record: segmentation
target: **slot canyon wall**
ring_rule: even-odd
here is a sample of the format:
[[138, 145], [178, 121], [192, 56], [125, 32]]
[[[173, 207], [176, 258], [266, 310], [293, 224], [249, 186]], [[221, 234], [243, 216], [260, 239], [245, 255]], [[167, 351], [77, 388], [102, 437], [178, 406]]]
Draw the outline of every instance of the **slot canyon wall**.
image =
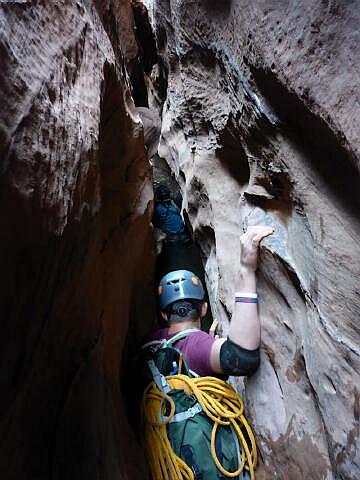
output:
[[147, 479], [147, 471], [125, 413], [120, 384], [122, 354], [129, 323], [136, 325], [138, 336], [151, 320], [151, 295], [154, 260], [151, 229], [152, 193], [151, 173], [144, 146], [142, 125], [131, 95], [141, 95], [140, 51], [134, 32], [133, 12], [129, 0], [83, 1], [35, 1], [0, 2], [0, 135], [1, 286], [0, 413], [0, 477], [5, 480], [56, 479]]
[[[147, 0], [157, 41], [159, 61], [149, 81], [150, 115], [161, 114], [161, 134], [157, 154], [168, 162], [182, 190], [185, 209], [190, 219], [203, 256], [213, 315], [217, 316], [226, 329], [231, 318], [239, 257], [239, 235], [251, 224], [266, 224], [274, 226], [276, 234], [262, 245], [259, 278], [260, 307], [262, 327], [262, 364], [257, 374], [245, 383], [235, 382], [246, 399], [247, 410], [256, 433], [262, 461], [256, 478], [303, 479], [360, 479], [359, 423], [360, 407], [360, 379], [359, 282], [360, 278], [359, 165], [359, 69], [360, 13], [357, 2], [318, 1], [162, 0]], [[167, 90], [159, 82], [160, 76], [167, 77]]]

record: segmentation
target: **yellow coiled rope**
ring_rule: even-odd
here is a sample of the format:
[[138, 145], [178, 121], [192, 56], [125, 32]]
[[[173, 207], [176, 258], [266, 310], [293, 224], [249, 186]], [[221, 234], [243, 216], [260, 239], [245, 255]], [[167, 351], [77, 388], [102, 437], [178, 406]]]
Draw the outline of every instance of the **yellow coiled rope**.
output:
[[[243, 414], [244, 409], [242, 400], [232, 387], [227, 383], [214, 377], [203, 377], [191, 378], [185, 375], [180, 374], [166, 377], [171, 388], [182, 388], [187, 392], [195, 395], [204, 412], [214, 423], [211, 436], [211, 454], [216, 465], [223, 475], [234, 478], [240, 475], [244, 468], [250, 472], [251, 480], [255, 479], [254, 471], [257, 461], [257, 454], [255, 440], [251, 428]], [[173, 452], [167, 434], [167, 424], [175, 413], [175, 405], [173, 400], [166, 394], [160, 391], [153, 381], [145, 390], [142, 402], [142, 412], [145, 430], [145, 445], [151, 472], [153, 480], [194, 480], [193, 472], [182, 459]], [[219, 425], [232, 425], [241, 446], [241, 463], [239, 469], [234, 472], [227, 471], [221, 464], [216, 454], [215, 443], [216, 433]], [[170, 408], [170, 413], [165, 418], [166, 402]], [[245, 430], [250, 441], [249, 446], [243, 432]]]

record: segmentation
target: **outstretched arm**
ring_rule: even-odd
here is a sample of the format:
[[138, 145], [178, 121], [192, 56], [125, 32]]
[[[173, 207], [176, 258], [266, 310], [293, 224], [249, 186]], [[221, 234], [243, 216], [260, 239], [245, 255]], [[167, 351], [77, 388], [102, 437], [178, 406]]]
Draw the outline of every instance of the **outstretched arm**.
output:
[[[211, 353], [211, 364], [214, 371], [219, 373], [224, 371], [224, 365], [221, 364], [221, 348], [226, 341], [230, 341], [230, 344], [226, 345], [227, 357], [239, 355], [239, 372], [241, 371], [241, 362], [246, 363], [248, 357], [251, 361], [252, 356], [251, 352], [257, 350], [260, 344], [260, 324], [258, 312], [257, 303], [252, 303], [236, 302], [235, 307], [228, 334], [228, 340], [224, 339], [219, 339], [214, 342]], [[240, 239], [241, 246], [239, 276], [237, 287], [237, 292], [245, 294], [256, 294], [256, 270], [258, 265], [259, 251], [259, 245], [262, 239], [274, 232], [273, 228], [265, 226], [255, 226], [249, 228], [247, 232], [242, 235]], [[222, 355], [224, 359], [226, 355]], [[236, 374], [235, 370], [232, 374]], [[245, 373], [238, 373], [240, 375]]]

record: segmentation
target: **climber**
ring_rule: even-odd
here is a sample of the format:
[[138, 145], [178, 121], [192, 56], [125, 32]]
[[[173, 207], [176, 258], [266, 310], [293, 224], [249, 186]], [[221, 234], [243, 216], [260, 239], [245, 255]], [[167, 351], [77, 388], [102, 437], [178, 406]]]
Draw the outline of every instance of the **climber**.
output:
[[235, 308], [230, 325], [227, 339], [217, 338], [200, 330], [200, 319], [206, 315], [207, 303], [203, 301], [204, 297], [204, 289], [198, 277], [188, 270], [179, 270], [171, 272], [164, 276], [160, 282], [158, 293], [161, 314], [168, 326], [164, 328], [155, 330], [151, 335], [150, 340], [169, 339], [180, 332], [193, 328], [197, 329], [178, 341], [175, 346], [183, 353], [184, 357], [191, 370], [201, 376], [220, 374], [240, 376], [253, 374], [259, 366], [260, 325], [257, 306], [258, 300], [256, 289], [256, 272], [259, 254], [259, 245], [262, 239], [274, 232], [271, 227], [263, 226], [252, 226], [241, 237], [240, 241], [241, 245], [239, 276], [235, 296]]
[[206, 313], [207, 305], [204, 301], [204, 289], [198, 277], [187, 269], [168, 272], [161, 280], [158, 289], [158, 296], [162, 316], [167, 323], [167, 328], [156, 330], [142, 349], [145, 355], [148, 378], [152, 379], [145, 388], [141, 405], [145, 448], [152, 480], [163, 480], [171, 478], [175, 480], [216, 480], [220, 477], [242, 480], [255, 480], [255, 471], [257, 463], [257, 450], [253, 432], [244, 414], [244, 405], [237, 392], [221, 377], [231, 375], [251, 375], [259, 366], [260, 325], [258, 316], [255, 272], [258, 264], [259, 244], [263, 238], [273, 233], [271, 227], [258, 226], [249, 228], [241, 237], [241, 246], [239, 276], [235, 298], [235, 307], [227, 339], [216, 338], [200, 330], [200, 320]]
[[153, 222], [154, 226], [162, 230], [166, 235], [166, 241], [171, 242], [186, 242], [191, 240], [188, 234], [183, 220], [180, 213], [178, 205], [172, 200], [169, 189], [165, 185], [160, 185], [155, 191], [155, 205]]

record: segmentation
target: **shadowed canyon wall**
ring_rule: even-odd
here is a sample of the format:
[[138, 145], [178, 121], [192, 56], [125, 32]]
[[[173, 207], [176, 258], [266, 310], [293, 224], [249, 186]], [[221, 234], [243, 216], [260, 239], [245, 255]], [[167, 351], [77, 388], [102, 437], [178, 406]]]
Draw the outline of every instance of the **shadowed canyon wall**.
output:
[[119, 382], [123, 348], [129, 323], [135, 322], [140, 333], [151, 316], [151, 292], [154, 261], [150, 226], [152, 199], [151, 175], [144, 147], [142, 124], [133, 104], [130, 79], [140, 77], [138, 44], [134, 36], [134, 21], [130, 2], [124, 0], [0, 2], [0, 140], [1, 280], [1, 369], [0, 477], [5, 480], [54, 479], [147, 479], [144, 462], [125, 414]]
[[259, 286], [262, 333], [262, 364], [256, 375], [245, 383], [235, 382], [246, 398], [247, 409], [255, 429], [262, 463], [256, 478], [303, 479], [360, 479], [359, 423], [360, 309], [359, 286], [360, 275], [359, 166], [359, 69], [360, 13], [357, 2], [197, 0], [147, 0], [156, 34], [160, 60], [153, 72], [149, 90], [152, 94], [160, 73], [167, 75], [167, 89], [162, 108], [158, 109], [160, 93], [150, 105], [163, 116], [158, 154], [168, 162], [182, 190], [184, 205], [203, 255], [212, 310], [226, 328], [231, 318], [239, 258], [239, 235], [251, 224], [266, 224], [274, 226], [276, 234], [262, 245]]

